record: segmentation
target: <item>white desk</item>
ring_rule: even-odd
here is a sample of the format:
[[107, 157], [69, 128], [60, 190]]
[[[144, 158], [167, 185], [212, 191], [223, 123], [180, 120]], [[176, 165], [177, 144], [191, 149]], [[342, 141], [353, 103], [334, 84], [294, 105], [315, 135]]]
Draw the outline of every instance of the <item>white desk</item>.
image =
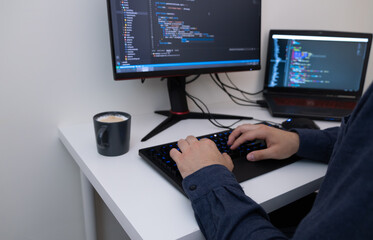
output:
[[[61, 140], [79, 166], [81, 171], [84, 210], [87, 235], [87, 239], [95, 239], [93, 196], [90, 191], [91, 184], [112, 212], [131, 239], [204, 239], [195, 220], [189, 200], [183, 195], [141, 158], [138, 154], [138, 149], [169, 142], [175, 141], [188, 135], [202, 135], [222, 130], [213, 126], [206, 120], [190, 120], [182, 121], [145, 142], [140, 142], [141, 138], [165, 118], [152, 113], [144, 115], [133, 116], [132, 122], [130, 151], [124, 155], [117, 157], [105, 157], [97, 154], [92, 119], [88, 116], [87, 123], [60, 127], [59, 135]], [[302, 160], [285, 167], [244, 182], [241, 184], [246, 194], [261, 205], [268, 212], [273, 211], [318, 189], [326, 172], [327, 166], [323, 164]], [[269, 120], [280, 122], [285, 119], [271, 117], [266, 110], [252, 107], [240, 107], [231, 103], [226, 103], [222, 105], [211, 105], [210, 112], [252, 116], [258, 119]], [[317, 122], [321, 128], [325, 128], [338, 125], [339, 123]], [[245, 121], [242, 123], [254, 123], [257, 121]], [[233, 121], [221, 121], [227, 123]]]

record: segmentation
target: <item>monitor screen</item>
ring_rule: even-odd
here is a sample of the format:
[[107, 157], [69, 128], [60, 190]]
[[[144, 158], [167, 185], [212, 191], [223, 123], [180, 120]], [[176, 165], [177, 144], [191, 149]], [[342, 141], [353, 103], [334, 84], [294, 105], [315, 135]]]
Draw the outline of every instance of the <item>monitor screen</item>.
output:
[[338, 91], [346, 93], [355, 93], [361, 91], [365, 76], [367, 65], [371, 41], [371, 34], [340, 32], [316, 31], [306, 31], [272, 30], [270, 34], [268, 55], [266, 85], [267, 88], [280, 88], [305, 89], [319, 91]]
[[107, 0], [108, 5], [109, 25], [111, 40], [114, 80], [124, 79], [185, 75], [220, 72], [251, 70], [260, 69], [260, 40], [261, 0], [169, 0]]

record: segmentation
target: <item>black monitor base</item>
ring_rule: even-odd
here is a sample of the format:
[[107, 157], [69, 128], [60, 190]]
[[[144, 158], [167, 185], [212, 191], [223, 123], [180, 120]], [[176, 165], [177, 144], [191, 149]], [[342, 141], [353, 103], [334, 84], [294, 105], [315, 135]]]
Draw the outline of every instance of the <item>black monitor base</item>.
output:
[[171, 106], [171, 111], [155, 111], [155, 113], [167, 116], [167, 119], [165, 120], [149, 133], [141, 140], [142, 142], [147, 140], [166, 129], [173, 125], [182, 120], [189, 119], [252, 119], [252, 117], [239, 116], [220, 114], [208, 114], [193, 112], [189, 112], [187, 104], [185, 89], [185, 83], [186, 85], [185, 76], [179, 77], [171, 77], [167, 79], [168, 89]]
[[155, 113], [160, 114], [164, 116], [167, 116], [167, 118], [143, 138], [141, 141], [145, 141], [149, 139], [157, 134], [170, 127], [178, 122], [182, 120], [189, 119], [243, 119], [252, 119], [252, 117], [237, 116], [220, 114], [207, 114], [195, 112], [191, 112], [180, 114], [171, 113], [170, 111], [155, 111]]

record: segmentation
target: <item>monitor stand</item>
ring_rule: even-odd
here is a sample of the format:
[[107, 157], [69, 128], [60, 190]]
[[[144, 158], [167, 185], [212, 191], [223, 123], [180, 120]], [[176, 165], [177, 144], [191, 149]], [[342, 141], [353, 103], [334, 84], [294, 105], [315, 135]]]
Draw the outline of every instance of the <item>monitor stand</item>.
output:
[[188, 108], [185, 89], [186, 81], [185, 76], [180, 76], [176, 77], [171, 77], [167, 78], [167, 82], [168, 90], [171, 106], [171, 110], [167, 111], [156, 111], [154, 112], [168, 117], [140, 141], [145, 141], [182, 120], [189, 119], [239, 119], [252, 119], [252, 117], [239, 116], [220, 114], [208, 114], [196, 112], [190, 112]]

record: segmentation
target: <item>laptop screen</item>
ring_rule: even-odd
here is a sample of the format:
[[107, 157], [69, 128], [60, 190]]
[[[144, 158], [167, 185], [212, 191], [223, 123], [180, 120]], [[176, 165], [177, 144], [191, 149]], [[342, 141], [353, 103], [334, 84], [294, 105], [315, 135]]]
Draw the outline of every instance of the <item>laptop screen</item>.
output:
[[265, 87], [268, 89], [305, 89], [317, 91], [333, 91], [347, 93], [361, 93], [363, 87], [369, 54], [372, 36], [371, 34], [350, 33], [319, 31], [302, 31], [270, 30]]

